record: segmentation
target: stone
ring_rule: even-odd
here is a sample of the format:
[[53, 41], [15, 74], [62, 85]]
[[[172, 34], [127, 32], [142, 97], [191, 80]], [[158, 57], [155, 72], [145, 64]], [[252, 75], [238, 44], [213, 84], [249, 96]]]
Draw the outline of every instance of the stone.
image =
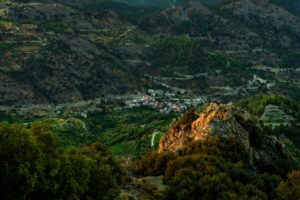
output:
[[[195, 110], [189, 110], [181, 119], [177, 120], [167, 133], [160, 141], [158, 151], [159, 153], [166, 152], [175, 152], [184, 148], [192, 142], [197, 141], [202, 141], [210, 137], [218, 137], [221, 139], [225, 137], [234, 137], [241, 143], [249, 157], [248, 164], [255, 170], [262, 171], [266, 169], [275, 170], [282, 172], [287, 169], [294, 168], [297, 162], [290, 151], [286, 147], [283, 141], [274, 135], [265, 135], [262, 128], [253, 118], [249, 113], [231, 103], [225, 104], [209, 103], [199, 115], [195, 114]], [[275, 163], [279, 164], [277, 169], [273, 169]]]

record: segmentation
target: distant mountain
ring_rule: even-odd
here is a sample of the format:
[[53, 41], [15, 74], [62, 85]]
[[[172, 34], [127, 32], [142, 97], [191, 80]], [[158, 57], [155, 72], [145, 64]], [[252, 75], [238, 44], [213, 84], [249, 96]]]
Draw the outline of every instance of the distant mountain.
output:
[[115, 0], [115, 1], [124, 3], [134, 6], [146, 6], [163, 7], [167, 7], [171, 5], [173, 2], [174, 4], [174, 0]]
[[166, 9], [149, 17], [141, 26], [143, 28], [150, 32], [176, 35], [187, 34], [193, 37], [201, 37], [214, 40], [214, 45], [218, 46], [223, 49], [239, 49], [252, 48], [262, 42], [258, 36], [254, 32], [250, 31], [247, 27], [239, 26], [234, 22], [225, 18], [206, 6], [197, 2], [190, 2], [171, 9]]
[[[115, 1], [121, 2], [134, 6], [145, 6], [162, 7], [168, 7], [175, 6], [182, 3], [189, 1], [187, 0], [115, 0]], [[204, 3], [209, 5], [213, 5], [217, 3], [223, 1], [221, 0], [196, 0], [196, 1]]]
[[[36, 3], [34, 4], [13, 4], [8, 6], [9, 14], [5, 17], [12, 22], [1, 19], [1, 23], [5, 26], [1, 26], [1, 57], [0, 62], [1, 70], [0, 74], [1, 80], [1, 84], [0, 91], [3, 97], [0, 102], [7, 104], [53, 102], [66, 102], [92, 98], [106, 94], [119, 94], [120, 91], [126, 92], [134, 90], [136, 82], [128, 67], [122, 63], [116, 52], [114, 53], [105, 46], [105, 40], [125, 32], [129, 24], [120, 20], [117, 15], [112, 12], [104, 11], [92, 17], [84, 12], [61, 4], [48, 4]], [[96, 35], [105, 33], [109, 36], [100, 37]], [[113, 30], [109, 34], [107, 30]]]
[[162, 89], [171, 93], [182, 93], [186, 97], [202, 95], [218, 100], [234, 99], [262, 92], [274, 92], [300, 98], [299, 86], [300, 46], [300, 19], [285, 9], [266, 0], [249, 0], [229, 1], [214, 7], [208, 6], [197, 1], [185, 2], [170, 8], [138, 7], [123, 3], [108, 1], [65, 1], [61, 4], [54, 0], [45, 0], [41, 3], [29, 3], [22, 1], [11, 3], [1, 3], [0, 17], [0, 86], [0, 104], [7, 105], [38, 103], [57, 103], [91, 99], [104, 96], [145, 92], [148, 88]]
[[258, 33], [263, 37], [265, 41], [268, 41], [270, 45], [279, 45], [284, 48], [300, 48], [300, 19], [284, 9], [284, 8], [271, 4], [267, 1], [263, 0], [240, 0], [238, 1], [233, 1], [232, 3], [228, 3], [224, 5], [220, 8], [222, 14], [229, 16], [234, 20], [246, 25], [251, 29]]

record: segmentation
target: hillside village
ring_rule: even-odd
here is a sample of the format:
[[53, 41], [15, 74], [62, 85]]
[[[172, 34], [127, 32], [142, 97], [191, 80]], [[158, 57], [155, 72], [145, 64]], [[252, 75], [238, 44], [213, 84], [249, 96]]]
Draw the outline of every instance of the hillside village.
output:
[[171, 93], [158, 89], [149, 89], [145, 94], [141, 93], [130, 95], [114, 96], [110, 96], [106, 98], [98, 98], [93, 100], [83, 101], [72, 103], [60, 104], [56, 105], [52, 104], [46, 105], [41, 104], [37, 105], [9, 106], [0, 106], [0, 112], [9, 114], [15, 113], [16, 116], [33, 117], [48, 117], [71, 116], [80, 116], [86, 118], [88, 114], [111, 110], [120, 110], [130, 108], [144, 107], [148, 107], [163, 113], [180, 112], [185, 112], [189, 107], [194, 106], [200, 105], [206, 102], [210, 97], [206, 96], [191, 98], [185, 97], [179, 94]]
[[205, 96], [194, 98], [189, 98], [183, 97], [179, 94], [166, 92], [162, 90], [149, 89], [147, 93], [142, 95], [135, 99], [132, 99], [126, 102], [127, 107], [132, 108], [132, 107], [136, 107], [147, 106], [165, 113], [176, 112], [182, 112], [186, 111], [189, 107], [194, 106], [200, 105], [206, 102], [208, 98], [209, 97]]
[[[256, 75], [253, 75], [253, 79], [249, 81], [247, 85], [236, 88], [226, 87], [210, 87], [210, 91], [216, 91], [210, 95], [204, 95], [191, 97], [183, 91], [173, 90], [167, 87], [167, 90], [159, 89], [149, 89], [143, 93], [139, 92], [136, 94], [127, 95], [109, 96], [102, 98], [97, 98], [93, 100], [79, 101], [71, 103], [56, 104], [40, 104], [16, 106], [0, 106], [0, 112], [7, 113], [15, 112], [16, 116], [34, 116], [43, 117], [47, 116], [54, 117], [68, 115], [86, 117], [88, 113], [102, 112], [104, 110], [108, 110], [123, 109], [141, 107], [149, 107], [161, 112], [167, 113], [174, 112], [185, 112], [189, 107], [201, 105], [209, 101], [221, 102], [228, 97], [231, 98], [234, 96], [243, 94], [248, 95], [258, 90], [268, 90], [274, 85]], [[6, 83], [11, 85], [13, 83]]]

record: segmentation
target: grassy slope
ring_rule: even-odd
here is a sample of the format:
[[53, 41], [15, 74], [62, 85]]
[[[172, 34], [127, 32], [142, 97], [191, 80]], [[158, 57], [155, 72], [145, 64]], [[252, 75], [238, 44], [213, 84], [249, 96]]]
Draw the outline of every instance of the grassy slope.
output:
[[[139, 156], [156, 149], [160, 138], [168, 129], [174, 118], [180, 115], [178, 113], [166, 114], [147, 108], [134, 108], [132, 109], [128, 109], [105, 112], [90, 115], [86, 118], [78, 116], [66, 117], [56, 117], [54, 118], [50, 117], [31, 119], [25, 119], [18, 117], [4, 116], [0, 114], [1, 121], [7, 121], [12, 123], [16, 123], [28, 125], [29, 128], [33, 121], [42, 121], [49, 125], [60, 137], [66, 149], [67, 149], [73, 146], [80, 146], [88, 144], [98, 140], [110, 149], [114, 155], [132, 155]], [[151, 137], [154, 131], [158, 131], [161, 133], [155, 136], [155, 149], [151, 148]]]

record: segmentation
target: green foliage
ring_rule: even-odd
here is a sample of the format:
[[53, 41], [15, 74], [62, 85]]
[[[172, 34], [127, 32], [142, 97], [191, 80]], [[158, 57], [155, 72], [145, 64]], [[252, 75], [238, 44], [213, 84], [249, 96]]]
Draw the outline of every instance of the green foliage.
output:
[[[176, 74], [203, 74], [208, 73], [210, 75], [214, 74], [218, 70], [225, 77], [230, 77], [230, 79], [224, 78], [224, 83], [227, 85], [241, 85], [243, 81], [242, 77], [247, 77], [249, 74], [245, 67], [246, 65], [235, 60], [228, 56], [210, 49], [210, 46], [199, 40], [188, 36], [169, 37], [163, 36], [158, 39], [153, 41], [150, 48], [151, 50], [149, 57], [153, 64], [153, 70], [161, 76], [173, 77]], [[206, 81], [206, 77], [202, 79], [196, 79], [185, 82], [176, 82], [173, 84], [183, 84], [177, 86], [186, 87], [186, 83], [191, 87], [195, 87], [195, 90], [206, 89], [210, 86]]]
[[44, 31], [53, 31], [57, 33], [65, 33], [69, 31], [68, 28], [68, 26], [61, 22], [46, 22], [42, 24], [41, 23], [42, 28], [46, 30]]
[[186, 155], [203, 154], [213, 155], [221, 157], [232, 162], [236, 162], [243, 161], [245, 165], [246, 164], [247, 164], [248, 157], [249, 158], [242, 145], [236, 138], [232, 137], [228, 137], [223, 139], [221, 138], [217, 138], [211, 137], [213, 138], [208, 138], [207, 140], [200, 142], [194, 142], [189, 145], [183, 149], [179, 151], [179, 155], [184, 156]]
[[300, 171], [295, 171], [290, 173], [289, 172], [287, 180], [283, 182], [281, 182], [276, 191], [277, 191], [279, 199], [280, 200], [299, 200], [300, 198], [300, 189], [299, 191], [300, 185]]
[[[166, 132], [168, 129], [173, 119], [178, 116], [178, 113], [168, 114], [161, 113], [157, 111], [147, 108], [135, 108], [133, 109], [127, 109], [123, 110], [106, 112], [95, 114], [91, 114], [88, 118], [84, 120], [86, 124], [89, 131], [87, 138], [88, 141], [93, 141], [98, 139], [105, 145], [109, 147], [113, 154], [118, 155], [144, 155], [148, 152], [152, 151], [151, 146], [151, 137], [154, 131]], [[155, 137], [159, 138], [159, 134]]]
[[189, 73], [198, 72], [203, 72], [208, 69], [221, 69], [225, 67], [229, 60], [235, 67], [235, 63], [230, 59], [220, 54], [214, 52], [210, 52], [206, 49], [206, 45], [202, 42], [196, 39], [190, 37], [184, 36], [179, 37], [162, 37], [156, 42], [152, 43], [153, 54], [151, 57], [155, 64], [154, 66], [161, 67], [169, 66], [170, 67], [181, 67], [181, 70], [189, 69]]
[[175, 156], [175, 155], [171, 153], [167, 153], [161, 154], [154, 152], [155, 153], [150, 153], [143, 157], [142, 160], [137, 161], [136, 166], [136, 173], [140, 175], [148, 175], [157, 176], [162, 174], [166, 170], [168, 162], [176, 157]]
[[35, 191], [39, 184], [41, 180], [41, 176], [45, 167], [43, 157], [43, 153], [40, 148], [38, 143], [33, 137], [29, 131], [18, 125], [10, 125], [2, 123], [0, 127], [0, 172], [1, 179], [0, 184], [0, 193], [3, 195], [2, 198], [7, 199], [27, 199], [31, 193]]
[[12, 49], [12, 46], [14, 46], [6, 43], [5, 43], [0, 43], [0, 52]]
[[5, 52], [9, 51], [13, 49], [15, 45], [11, 44], [3, 43], [0, 42], [0, 56], [3, 56]]
[[238, 182], [234, 182], [228, 174], [222, 172], [214, 174], [210, 176], [207, 175], [203, 176], [203, 174], [190, 168], [185, 168], [180, 170], [179, 170], [174, 178], [170, 183], [170, 189], [167, 194], [167, 199], [183, 199], [198, 200], [203, 199], [203, 200], [226, 199], [267, 199], [267, 197], [262, 191], [258, 190], [255, 186], [246, 184], [245, 185]]
[[[273, 134], [278, 135], [284, 135], [292, 141], [298, 149], [300, 146], [300, 133], [299, 135], [300, 130], [297, 124], [300, 119], [300, 104], [296, 101], [286, 97], [273, 94], [260, 94], [253, 96], [246, 99], [239, 100], [237, 103], [238, 105], [257, 117], [258, 119], [262, 115], [264, 111], [266, 106], [270, 104], [278, 106], [282, 110], [286, 113], [290, 115], [295, 119], [291, 125], [292, 126], [280, 126], [275, 128], [271, 128], [266, 126], [263, 131], [265, 135], [269, 135]], [[260, 131], [255, 132], [260, 134], [259, 135], [255, 134], [250, 135], [253, 141], [259, 142], [264, 136]], [[248, 131], [252, 129], [247, 128]]]
[[[20, 117], [8, 116], [0, 113], [0, 119], [10, 122], [21, 123], [19, 124], [26, 123], [30, 127], [33, 121], [40, 121], [47, 126], [60, 137], [61, 142], [65, 149], [72, 147], [76, 147], [88, 144], [99, 140], [103, 145], [107, 146], [114, 155], [143, 155], [156, 149], [158, 145], [159, 140], [168, 129], [174, 118], [176, 118], [180, 113], [175, 113], [165, 114], [149, 108], [144, 107], [142, 108], [136, 108], [102, 112], [98, 113], [88, 114], [87, 118], [76, 116], [72, 117], [48, 118], [32, 118], [24, 119]], [[162, 134], [156, 134], [154, 148], [151, 147], [151, 135], [157, 131]]]
[[276, 189], [283, 179], [279, 176], [265, 173], [261, 174], [252, 173], [248, 160], [249, 155], [244, 151], [242, 145], [234, 138], [211, 138], [207, 140], [192, 143], [180, 151], [175, 153], [153, 153], [147, 155], [137, 162], [137, 175], [164, 175], [165, 183], [169, 186], [165, 193], [166, 199], [226, 199], [277, 199]]
[[277, 198], [276, 189], [279, 184], [282, 180], [283, 179], [279, 176], [275, 175], [270, 175], [266, 173], [262, 174], [259, 174], [254, 178], [253, 183], [259, 190], [264, 191], [268, 194], [268, 199], [275, 199]]
[[271, 104], [279, 106], [279, 108], [285, 111], [286, 113], [291, 115], [298, 119], [300, 119], [300, 108], [299, 103], [293, 100], [286, 97], [281, 96], [274, 94], [268, 94], [270, 95], [264, 94], [257, 94], [257, 95], [250, 97], [246, 99], [243, 99], [237, 102], [238, 105], [253, 114], [257, 116], [261, 116], [263, 113], [266, 106], [266, 105]]
[[121, 171], [114, 160], [104, 148], [98, 142], [89, 146], [72, 150], [70, 153], [64, 152], [57, 136], [43, 123], [34, 123], [30, 130], [18, 125], [10, 125], [3, 122], [0, 126], [0, 189], [2, 199], [40, 199], [40, 198], [52, 200], [59, 199], [67, 199], [71, 200], [80, 199], [112, 199], [117, 197], [119, 193], [119, 189], [117, 184]]
[[58, 133], [64, 146], [75, 146], [84, 145], [91, 142], [87, 138], [89, 134], [88, 130], [86, 127], [85, 122], [79, 119], [75, 118], [60, 119], [52, 118], [53, 119], [49, 119], [45, 120], [46, 123], [50, 125], [55, 132]]
[[292, 68], [296, 67], [300, 65], [300, 53], [295, 51], [278, 51], [278, 53], [282, 59], [281, 67]]
[[159, 58], [160, 59], [156, 61], [159, 61], [161, 66], [168, 64], [177, 66], [190, 65], [194, 65], [192, 66], [199, 65], [201, 61], [202, 63], [202, 59], [198, 59], [204, 57], [204, 54], [203, 47], [200, 41], [187, 37], [179, 37], [177, 38], [162, 38], [152, 47], [155, 51], [154, 52], [153, 58], [155, 59]]

